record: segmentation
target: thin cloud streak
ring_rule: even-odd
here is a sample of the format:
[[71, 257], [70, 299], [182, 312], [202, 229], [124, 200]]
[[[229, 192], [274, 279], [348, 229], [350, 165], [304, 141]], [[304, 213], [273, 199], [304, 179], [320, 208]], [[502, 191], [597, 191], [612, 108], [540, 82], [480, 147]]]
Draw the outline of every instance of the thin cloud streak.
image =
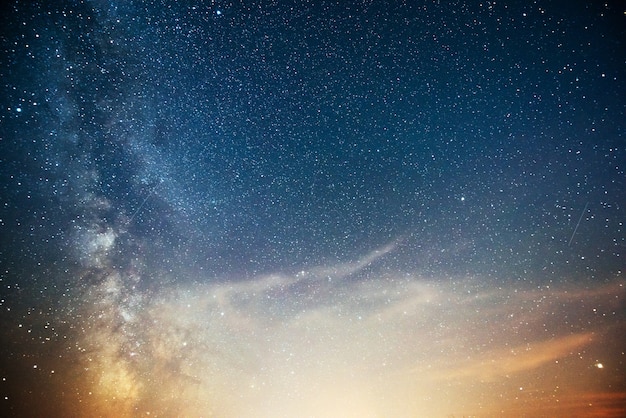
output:
[[504, 378], [508, 378], [517, 373], [535, 369], [549, 363], [567, 356], [591, 343], [593, 338], [592, 333], [570, 335], [549, 341], [538, 341], [511, 348], [501, 348], [484, 352], [477, 357], [451, 368], [436, 373], [432, 376], [438, 380], [454, 380], [463, 379], [471, 381], [477, 380], [491, 382]]

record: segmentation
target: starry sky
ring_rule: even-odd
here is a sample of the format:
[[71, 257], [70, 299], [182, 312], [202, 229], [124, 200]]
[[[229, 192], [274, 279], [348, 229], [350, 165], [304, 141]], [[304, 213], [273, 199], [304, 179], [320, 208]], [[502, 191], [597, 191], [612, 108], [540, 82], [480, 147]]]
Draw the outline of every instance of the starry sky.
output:
[[64, 0], [2, 3], [0, 15], [0, 408], [1, 416], [128, 417], [538, 417], [623, 417], [626, 413], [626, 260], [626, 9], [621, 1], [208, 1]]

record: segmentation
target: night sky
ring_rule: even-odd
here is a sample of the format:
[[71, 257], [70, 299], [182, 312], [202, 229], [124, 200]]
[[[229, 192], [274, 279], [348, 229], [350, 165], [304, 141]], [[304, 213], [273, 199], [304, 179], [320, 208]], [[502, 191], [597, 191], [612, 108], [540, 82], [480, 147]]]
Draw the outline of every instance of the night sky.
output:
[[337, 417], [626, 417], [626, 104], [626, 9], [622, 1], [180, 1], [88, 0], [2, 3], [0, 22], [0, 415], [10, 417]]

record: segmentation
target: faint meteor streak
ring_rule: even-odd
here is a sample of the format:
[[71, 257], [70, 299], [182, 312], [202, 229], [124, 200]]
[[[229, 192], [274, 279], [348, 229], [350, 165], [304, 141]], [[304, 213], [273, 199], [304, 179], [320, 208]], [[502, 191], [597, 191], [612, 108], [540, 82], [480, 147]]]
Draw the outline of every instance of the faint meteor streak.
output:
[[568, 246], [571, 246], [571, 244], [579, 226], [583, 216], [587, 209], [588, 205], [589, 202], [587, 202], [579, 218], [575, 228], [573, 232], [569, 241]]

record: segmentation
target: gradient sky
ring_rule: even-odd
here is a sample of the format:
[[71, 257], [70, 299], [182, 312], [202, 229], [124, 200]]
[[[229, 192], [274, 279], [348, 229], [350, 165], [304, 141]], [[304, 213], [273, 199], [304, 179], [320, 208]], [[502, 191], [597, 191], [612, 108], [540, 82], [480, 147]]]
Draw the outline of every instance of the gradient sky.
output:
[[89, 1], [11, 2], [0, 10], [0, 415], [86, 417], [622, 417], [626, 415], [626, 282], [624, 275], [626, 248], [626, 12], [623, 2], [545, 1], [424, 2], [334, 1]]

